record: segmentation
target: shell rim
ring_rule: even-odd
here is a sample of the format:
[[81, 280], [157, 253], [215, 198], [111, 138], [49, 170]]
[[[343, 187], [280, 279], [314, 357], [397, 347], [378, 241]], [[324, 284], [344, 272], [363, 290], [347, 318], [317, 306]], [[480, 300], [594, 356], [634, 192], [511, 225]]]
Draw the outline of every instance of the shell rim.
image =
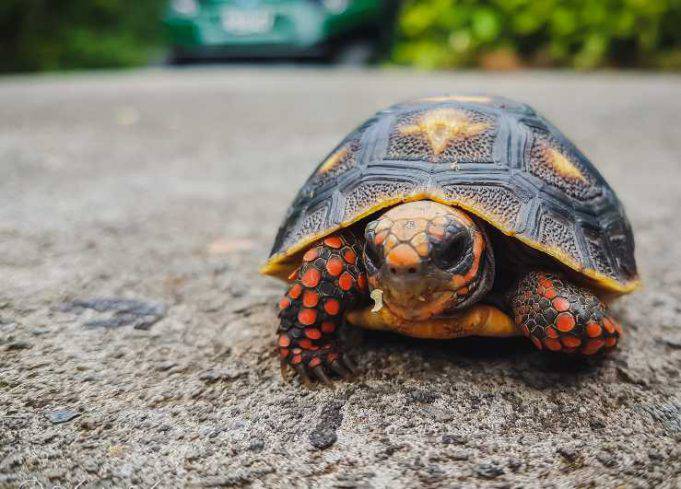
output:
[[628, 282], [621, 282], [609, 277], [594, 269], [584, 267], [558, 247], [547, 246], [517, 233], [503, 226], [490, 215], [464, 202], [455, 199], [449, 200], [428, 192], [382, 200], [380, 204], [374, 206], [355, 216], [351, 219], [301, 240], [286, 250], [271, 256], [260, 269], [261, 274], [278, 278], [285, 280], [295, 264], [287, 263], [287, 259], [293, 258], [309, 245], [340, 229], [346, 228], [380, 210], [402, 203], [423, 200], [430, 200], [446, 205], [458, 207], [482, 219], [506, 235], [519, 240], [528, 246], [552, 257], [573, 270], [593, 280], [596, 285], [608, 291], [624, 294], [634, 291], [642, 284], [638, 276]]

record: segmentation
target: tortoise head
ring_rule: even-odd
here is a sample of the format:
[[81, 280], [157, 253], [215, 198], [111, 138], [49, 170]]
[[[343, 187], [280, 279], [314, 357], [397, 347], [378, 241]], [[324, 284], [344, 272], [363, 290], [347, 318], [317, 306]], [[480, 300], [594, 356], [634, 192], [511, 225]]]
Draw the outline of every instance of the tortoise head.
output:
[[364, 259], [369, 283], [372, 289], [382, 289], [384, 303], [394, 314], [407, 320], [420, 321], [462, 309], [476, 302], [491, 289], [494, 273], [494, 260], [491, 247], [484, 231], [471, 217], [462, 210], [430, 201], [419, 201], [402, 204], [392, 208], [367, 225], [365, 231]]

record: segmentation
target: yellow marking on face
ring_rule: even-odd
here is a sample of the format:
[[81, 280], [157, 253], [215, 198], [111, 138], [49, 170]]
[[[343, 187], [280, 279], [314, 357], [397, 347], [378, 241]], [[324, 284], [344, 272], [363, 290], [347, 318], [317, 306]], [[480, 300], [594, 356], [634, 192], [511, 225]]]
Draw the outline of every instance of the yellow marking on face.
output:
[[428, 236], [425, 232], [421, 232], [411, 239], [410, 243], [421, 257], [424, 258], [428, 255], [430, 249], [429, 244]]
[[568, 158], [558, 151], [552, 148], [549, 147], [545, 148], [545, 153], [548, 160], [553, 169], [560, 175], [566, 178], [586, 182], [586, 178], [582, 173], [579, 168], [572, 163]]
[[341, 163], [342, 160], [347, 156], [348, 152], [348, 148], [342, 148], [335, 152], [326, 159], [320, 167], [318, 171], [319, 174], [324, 174], [331, 170]]
[[485, 104], [491, 102], [491, 98], [484, 96], [477, 96], [455, 95], [449, 96], [442, 96], [426, 97], [418, 100], [420, 101], [435, 102], [445, 102], [449, 101], [462, 102], [481, 103]]
[[391, 234], [384, 240], [383, 245], [383, 249], [387, 252], [391, 251], [394, 247], [398, 245], [399, 243], [398, 238]]
[[434, 153], [438, 155], [445, 151], [449, 143], [453, 140], [468, 138], [477, 135], [490, 127], [489, 123], [474, 122], [464, 112], [454, 109], [438, 109], [426, 113], [419, 117], [416, 123], [411, 125], [400, 128], [400, 134], [407, 136], [418, 135], [426, 139]]

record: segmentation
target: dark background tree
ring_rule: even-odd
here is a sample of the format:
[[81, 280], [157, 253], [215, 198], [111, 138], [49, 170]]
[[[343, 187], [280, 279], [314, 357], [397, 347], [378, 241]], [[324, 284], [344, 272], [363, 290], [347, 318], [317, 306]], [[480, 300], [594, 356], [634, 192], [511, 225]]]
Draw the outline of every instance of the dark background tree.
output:
[[162, 33], [160, 21], [165, 1], [161, 0], [1, 0], [0, 5], [0, 71], [25, 71], [133, 66], [147, 63], [154, 50], [162, 46]]

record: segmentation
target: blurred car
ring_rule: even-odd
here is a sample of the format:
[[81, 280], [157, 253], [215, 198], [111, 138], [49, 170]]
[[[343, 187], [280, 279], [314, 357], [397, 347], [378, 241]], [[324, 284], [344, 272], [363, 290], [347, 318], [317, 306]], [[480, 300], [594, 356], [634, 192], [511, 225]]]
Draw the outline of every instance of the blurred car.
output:
[[170, 35], [172, 50], [172, 61], [181, 62], [198, 59], [223, 58], [298, 57], [332, 57], [349, 58], [350, 62], [363, 60], [374, 54], [386, 32], [386, 23], [389, 0], [170, 0], [164, 20]]

